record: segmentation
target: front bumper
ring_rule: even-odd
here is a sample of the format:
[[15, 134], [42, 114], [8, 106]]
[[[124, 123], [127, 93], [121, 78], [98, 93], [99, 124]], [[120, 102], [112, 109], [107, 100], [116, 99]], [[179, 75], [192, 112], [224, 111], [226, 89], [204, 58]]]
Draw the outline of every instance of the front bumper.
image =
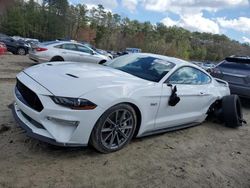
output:
[[21, 82], [36, 94], [39, 99], [43, 105], [44, 108], [40, 111], [37, 111], [30, 106], [24, 103], [20, 98], [20, 93], [15, 87], [15, 102], [13, 108], [13, 114], [15, 118], [22, 128], [27, 131], [27, 135], [33, 137], [42, 141], [50, 143], [54, 145], [65, 146], [84, 146], [88, 145], [90, 135], [94, 126], [96, 122], [103, 112], [102, 108], [97, 106], [94, 110], [74, 110], [55, 104], [50, 97], [52, 94], [42, 86], [35, 81], [24, 73], [20, 73], [17, 77], [20, 82]]
[[74, 147], [83, 146], [87, 146], [87, 144], [80, 144], [60, 143], [53, 139], [49, 137], [44, 136], [33, 132], [31, 128], [26, 124], [28, 123], [24, 123], [23, 119], [25, 118], [21, 111], [18, 108], [16, 103], [15, 102], [12, 106], [12, 110], [13, 116], [20, 127], [26, 131], [26, 135], [28, 136], [47, 143], [58, 146], [69, 146]]

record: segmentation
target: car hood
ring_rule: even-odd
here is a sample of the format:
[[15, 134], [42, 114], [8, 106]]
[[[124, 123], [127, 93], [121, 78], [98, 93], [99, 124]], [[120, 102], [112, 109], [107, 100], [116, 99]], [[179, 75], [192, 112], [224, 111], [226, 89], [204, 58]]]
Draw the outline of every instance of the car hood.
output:
[[52, 63], [45, 63], [34, 66], [22, 71], [26, 74], [48, 90], [55, 96], [78, 97], [99, 88], [108, 87], [106, 88], [115, 87], [123, 87], [136, 88], [140, 85], [150, 84], [151, 82], [141, 79], [127, 73], [108, 67], [102, 65], [87, 63], [61, 62], [56, 62]]

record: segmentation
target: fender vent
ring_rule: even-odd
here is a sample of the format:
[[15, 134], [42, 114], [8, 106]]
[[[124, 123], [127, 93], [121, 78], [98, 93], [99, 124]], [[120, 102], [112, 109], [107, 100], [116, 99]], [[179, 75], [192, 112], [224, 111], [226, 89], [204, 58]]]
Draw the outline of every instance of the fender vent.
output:
[[65, 74], [67, 75], [74, 78], [80, 78], [76, 76], [68, 73]]

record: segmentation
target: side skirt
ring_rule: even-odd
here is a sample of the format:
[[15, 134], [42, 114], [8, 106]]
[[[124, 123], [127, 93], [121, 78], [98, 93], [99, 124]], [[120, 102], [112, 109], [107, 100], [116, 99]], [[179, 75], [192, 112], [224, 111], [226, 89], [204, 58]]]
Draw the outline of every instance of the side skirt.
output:
[[146, 132], [139, 136], [137, 137], [142, 137], [156, 134], [160, 134], [161, 133], [174, 131], [187, 128], [196, 126], [202, 124], [199, 122], [195, 122], [193, 123], [185, 124], [172, 127], [168, 127], [166, 128], [160, 129], [149, 131]]

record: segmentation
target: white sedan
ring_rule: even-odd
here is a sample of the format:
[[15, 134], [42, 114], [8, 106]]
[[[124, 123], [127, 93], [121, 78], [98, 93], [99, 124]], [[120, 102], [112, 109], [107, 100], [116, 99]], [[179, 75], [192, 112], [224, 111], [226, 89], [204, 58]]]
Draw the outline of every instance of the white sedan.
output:
[[64, 61], [83, 62], [101, 64], [105, 63], [106, 61], [110, 60], [110, 58], [95, 51], [89, 47], [77, 42], [61, 41], [49, 41], [51, 42], [47, 42], [36, 44], [38, 45], [33, 46], [29, 52], [29, 58], [34, 61], [39, 63], [51, 61]]
[[179, 59], [159, 55], [138, 53], [123, 56], [108, 62], [104, 66], [95, 64], [64, 62], [43, 63], [29, 68], [18, 74], [15, 90], [15, 101], [13, 109], [14, 115], [21, 126], [26, 130], [28, 135], [49, 143], [65, 146], [84, 146], [91, 144], [99, 151], [105, 153], [116, 151], [122, 148], [130, 142], [133, 137], [140, 137], [166, 131], [175, 130], [199, 124], [203, 122], [209, 113], [216, 116], [228, 126], [237, 127], [243, 123], [240, 101], [237, 96], [231, 95], [227, 82], [212, 77], [206, 72], [197, 66]]

